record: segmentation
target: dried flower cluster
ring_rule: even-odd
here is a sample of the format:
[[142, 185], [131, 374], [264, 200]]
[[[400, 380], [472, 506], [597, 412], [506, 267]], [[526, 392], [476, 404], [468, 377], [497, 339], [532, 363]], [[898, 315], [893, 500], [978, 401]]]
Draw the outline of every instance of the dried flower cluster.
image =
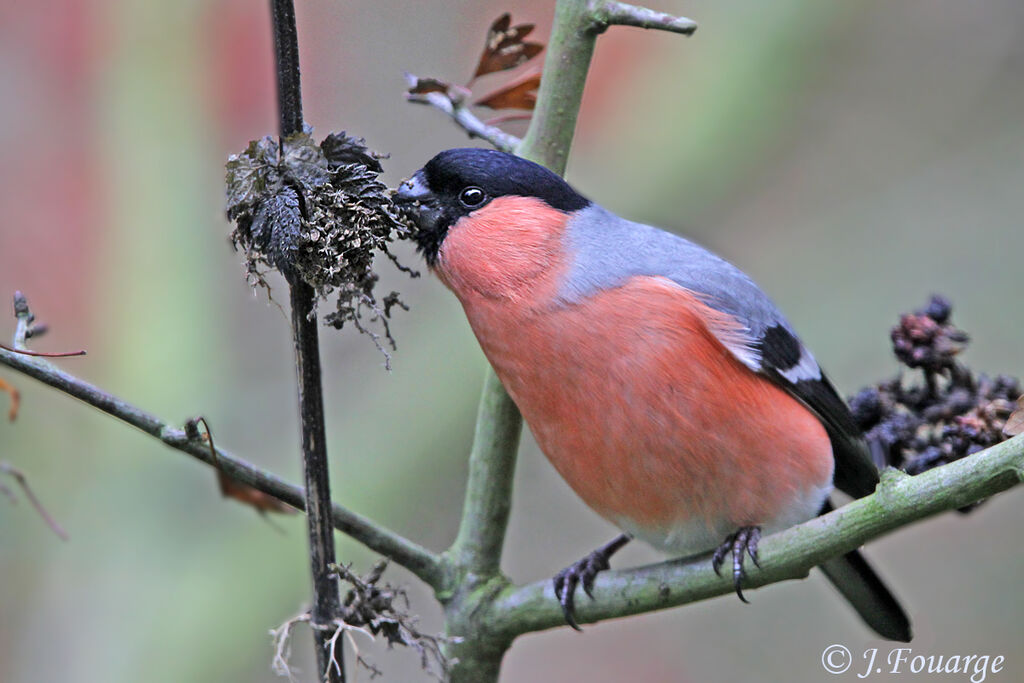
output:
[[380, 337], [363, 324], [363, 314], [369, 310], [371, 322], [381, 322], [386, 340], [394, 346], [387, 323], [393, 305], [402, 306], [395, 291], [378, 300], [373, 290], [379, 277], [372, 268], [375, 250], [388, 254], [387, 245], [405, 230], [393, 204], [388, 188], [379, 180], [381, 156], [367, 149], [363, 140], [334, 132], [317, 145], [308, 129], [284, 139], [282, 148], [270, 136], [251, 142], [243, 153], [231, 156], [226, 166], [228, 217], [236, 224], [230, 240], [245, 251], [247, 273], [251, 283], [269, 289], [264, 276], [268, 267], [278, 269], [290, 282], [303, 281], [313, 287], [322, 300], [334, 295], [337, 309], [325, 316], [325, 322], [339, 328], [349, 321], [380, 345]]
[[902, 366], [920, 372], [921, 381], [916, 383], [902, 372], [895, 377], [861, 391], [849, 401], [852, 413], [881, 462], [915, 474], [958, 459], [1005, 440], [1008, 436], [1007, 422], [1016, 409], [1021, 390], [1018, 379], [1003, 375], [992, 378], [982, 374], [976, 375], [956, 359], [967, 345], [969, 335], [950, 324], [951, 305], [945, 298], [934, 296], [925, 308], [910, 314], [903, 314], [891, 333], [894, 353]]

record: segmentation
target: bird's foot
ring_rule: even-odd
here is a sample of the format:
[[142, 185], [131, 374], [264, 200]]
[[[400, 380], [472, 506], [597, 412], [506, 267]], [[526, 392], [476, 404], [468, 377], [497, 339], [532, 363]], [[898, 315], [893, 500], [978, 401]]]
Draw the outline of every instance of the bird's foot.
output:
[[630, 537], [624, 534], [559, 572], [553, 579], [554, 593], [562, 608], [565, 620], [571, 627], [578, 631], [582, 631], [575, 618], [575, 606], [574, 597], [577, 586], [582, 585], [584, 592], [593, 600], [592, 588], [595, 578], [600, 572], [609, 568], [609, 558], [629, 541]]
[[761, 568], [758, 559], [758, 546], [761, 536], [761, 528], [756, 526], [740, 527], [735, 533], [729, 535], [715, 551], [712, 558], [712, 565], [715, 572], [721, 577], [720, 569], [726, 556], [731, 552], [733, 557], [733, 581], [736, 593], [742, 602], [749, 603], [742, 594], [741, 583], [746, 576], [744, 565], [744, 554], [748, 555], [757, 567]]

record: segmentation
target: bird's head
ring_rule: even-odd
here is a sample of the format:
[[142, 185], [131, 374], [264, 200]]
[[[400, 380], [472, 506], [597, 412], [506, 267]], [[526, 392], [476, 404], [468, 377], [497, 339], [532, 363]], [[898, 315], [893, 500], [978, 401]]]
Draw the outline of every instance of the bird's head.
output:
[[[499, 199], [508, 198], [496, 204], [504, 208], [531, 205], [568, 214], [591, 204], [556, 174], [542, 166], [514, 155], [494, 150], [474, 148], [457, 148], [440, 152], [398, 187], [396, 202], [418, 227], [413, 237], [429, 264], [435, 267], [443, 243], [450, 232], [461, 220], [476, 215]], [[527, 201], [521, 202], [512, 201], [520, 198]]]

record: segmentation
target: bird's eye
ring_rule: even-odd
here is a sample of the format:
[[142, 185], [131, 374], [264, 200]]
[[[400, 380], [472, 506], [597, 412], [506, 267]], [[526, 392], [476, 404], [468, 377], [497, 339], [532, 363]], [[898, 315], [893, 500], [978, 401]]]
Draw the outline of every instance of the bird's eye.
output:
[[480, 188], [475, 186], [471, 186], [463, 189], [459, 196], [460, 201], [466, 208], [475, 208], [483, 204], [486, 199], [486, 193]]

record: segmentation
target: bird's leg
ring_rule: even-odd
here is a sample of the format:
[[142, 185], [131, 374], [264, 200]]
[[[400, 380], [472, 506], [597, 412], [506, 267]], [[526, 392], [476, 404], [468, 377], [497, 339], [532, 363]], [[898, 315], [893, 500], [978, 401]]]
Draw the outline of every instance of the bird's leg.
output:
[[585, 557], [559, 572], [553, 579], [555, 595], [561, 605], [566, 622], [573, 628], [578, 631], [582, 630], [576, 621], [575, 616], [574, 594], [577, 586], [581, 584], [585, 593], [593, 600], [592, 588], [595, 578], [600, 572], [609, 568], [609, 558], [627, 543], [631, 537], [626, 534], [622, 534], [612, 541], [592, 552]]
[[733, 557], [733, 581], [736, 592], [741, 601], [748, 603], [741, 592], [741, 583], [746, 574], [744, 567], [744, 554], [747, 553], [756, 566], [760, 568], [758, 560], [758, 544], [761, 537], [761, 528], [756, 526], [740, 527], [735, 533], [729, 535], [715, 551], [712, 558], [712, 565], [716, 573], [721, 576], [720, 569], [727, 554], [732, 553]]

